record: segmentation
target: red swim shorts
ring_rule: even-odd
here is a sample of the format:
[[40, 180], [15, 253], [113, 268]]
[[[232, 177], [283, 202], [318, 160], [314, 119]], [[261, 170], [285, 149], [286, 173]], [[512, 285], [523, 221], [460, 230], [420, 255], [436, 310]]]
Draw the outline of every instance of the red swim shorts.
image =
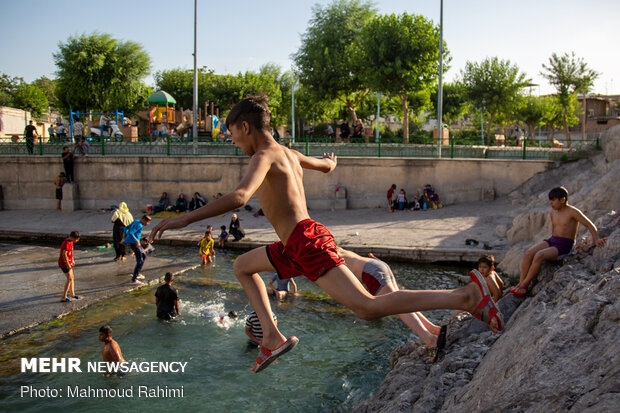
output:
[[321, 224], [310, 219], [299, 221], [288, 239], [286, 246], [280, 241], [267, 246], [267, 254], [270, 261], [276, 270], [281, 279], [286, 279], [302, 275], [312, 281], [316, 280], [331, 268], [345, 264], [344, 259], [339, 256], [332, 234]]

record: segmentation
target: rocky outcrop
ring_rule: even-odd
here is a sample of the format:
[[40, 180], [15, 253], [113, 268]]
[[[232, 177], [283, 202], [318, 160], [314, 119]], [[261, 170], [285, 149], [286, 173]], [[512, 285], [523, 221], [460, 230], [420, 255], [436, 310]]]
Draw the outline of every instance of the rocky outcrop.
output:
[[569, 189], [569, 201], [579, 208], [595, 222], [601, 235], [608, 238], [605, 248], [594, 248], [574, 254], [560, 263], [545, 263], [528, 297], [523, 300], [510, 293], [497, 303], [507, 320], [503, 333], [493, 336], [481, 322], [466, 314], [448, 321], [448, 339], [445, 353], [436, 364], [430, 364], [424, 346], [419, 343], [409, 343], [396, 349], [391, 356], [392, 369], [379, 390], [372, 398], [356, 407], [355, 412], [568, 412], [616, 412], [620, 403], [620, 238], [620, 216], [615, 212], [620, 206], [618, 187], [620, 180], [620, 127], [614, 135], [602, 137], [604, 153], [593, 158], [567, 164], [533, 178], [509, 196], [525, 208], [506, 232], [513, 246], [500, 265], [504, 271], [517, 275], [524, 250], [535, 241], [550, 235], [550, 228], [547, 192], [553, 186], [563, 185]]

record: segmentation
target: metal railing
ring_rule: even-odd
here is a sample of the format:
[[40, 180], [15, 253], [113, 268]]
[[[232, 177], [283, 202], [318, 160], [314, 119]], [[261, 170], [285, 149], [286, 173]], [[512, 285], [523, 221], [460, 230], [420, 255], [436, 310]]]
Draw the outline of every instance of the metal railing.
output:
[[[181, 138], [168, 138], [156, 140], [144, 138], [139, 142], [93, 141], [89, 143], [88, 154], [98, 156], [246, 156], [230, 142], [194, 142]], [[593, 151], [600, 150], [599, 138], [575, 142], [571, 148], [552, 148], [529, 145], [504, 147], [496, 146], [456, 145], [452, 139], [451, 144], [441, 146], [441, 158], [495, 159], [564, 160], [580, 159], [591, 155]], [[368, 143], [348, 143], [318, 142], [307, 139], [301, 142], [287, 143], [290, 147], [309, 156], [320, 156], [325, 152], [333, 152], [340, 157], [389, 157], [412, 158], [438, 158], [438, 148], [434, 144]], [[33, 142], [30, 153], [27, 142], [15, 142], [0, 139], [0, 155], [22, 156], [35, 155], [61, 155], [64, 145], [73, 148], [73, 142]]]

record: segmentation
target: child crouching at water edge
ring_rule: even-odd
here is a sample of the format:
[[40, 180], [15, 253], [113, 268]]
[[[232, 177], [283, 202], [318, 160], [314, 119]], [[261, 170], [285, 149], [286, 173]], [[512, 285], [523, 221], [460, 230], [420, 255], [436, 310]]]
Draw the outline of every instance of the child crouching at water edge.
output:
[[551, 190], [548, 195], [551, 208], [550, 216], [552, 225], [552, 236], [536, 244], [526, 251], [522, 262], [520, 280], [517, 286], [509, 291], [514, 294], [523, 297], [527, 294], [529, 283], [537, 276], [544, 261], [553, 261], [564, 258], [572, 252], [580, 223], [587, 228], [596, 246], [601, 247], [605, 246], [606, 239], [600, 238], [596, 227], [579, 209], [567, 203], [568, 191], [563, 187], [556, 187]]

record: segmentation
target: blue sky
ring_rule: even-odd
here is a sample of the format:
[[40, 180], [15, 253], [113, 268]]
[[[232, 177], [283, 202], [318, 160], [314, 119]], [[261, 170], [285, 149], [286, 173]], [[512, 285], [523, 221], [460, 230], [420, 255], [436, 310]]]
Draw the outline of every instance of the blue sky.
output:
[[[553, 88], [538, 74], [553, 52], [562, 53], [573, 51], [601, 74], [594, 87], [594, 93], [620, 94], [620, 56], [617, 46], [620, 35], [620, 0], [577, 1], [573, 0], [444, 0], [444, 37], [452, 56], [451, 68], [445, 75], [446, 80], [453, 80], [468, 61], [480, 61], [486, 57], [497, 56], [517, 64], [538, 86], [531, 93], [553, 93]], [[104, 0], [1, 0], [0, 35], [0, 71], [30, 81], [42, 76], [54, 77], [55, 67], [52, 55], [69, 36], [95, 32], [108, 33], [119, 39], [136, 41], [144, 47], [152, 59], [152, 72], [180, 67], [193, 68], [193, 0]], [[301, 34], [306, 30], [314, 4], [326, 5], [331, 1], [317, 0], [253, 0], [217, 1], [198, 0], [198, 66], [206, 66], [221, 74], [257, 69], [265, 63], [274, 62], [287, 69], [292, 67], [291, 55], [299, 48]], [[374, 2], [380, 13], [407, 13], [421, 14], [439, 23], [439, 0], [386, 0]]]

